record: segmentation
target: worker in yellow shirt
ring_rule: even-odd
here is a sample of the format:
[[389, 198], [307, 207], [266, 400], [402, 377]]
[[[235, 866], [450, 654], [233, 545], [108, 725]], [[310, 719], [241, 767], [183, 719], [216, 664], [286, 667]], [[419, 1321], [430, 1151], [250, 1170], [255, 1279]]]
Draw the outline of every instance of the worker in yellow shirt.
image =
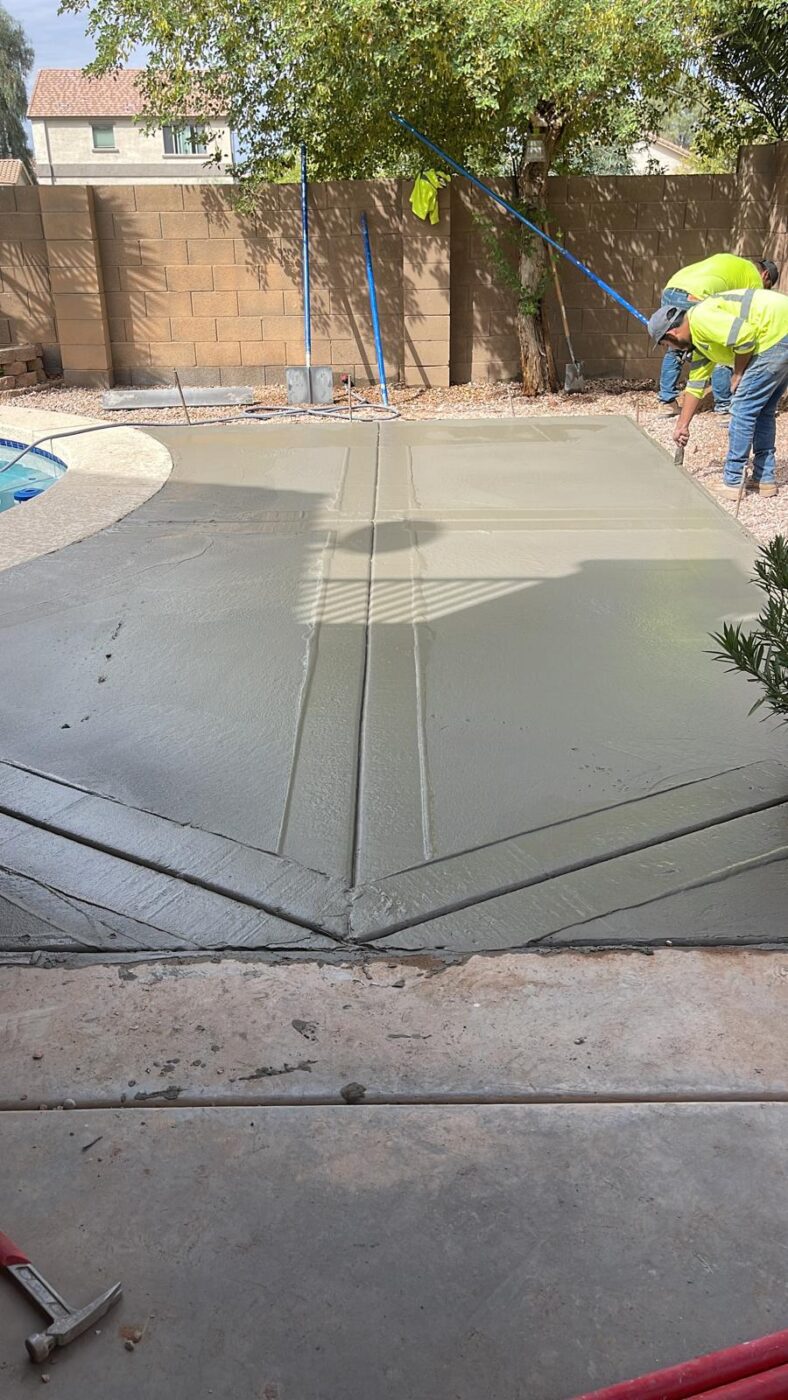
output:
[[765, 496], [776, 496], [775, 467], [776, 414], [780, 399], [788, 387], [788, 296], [775, 291], [749, 288], [707, 298], [684, 311], [679, 307], [660, 307], [647, 322], [653, 348], [664, 343], [683, 352], [692, 349], [690, 373], [673, 439], [682, 447], [689, 441], [689, 426], [707, 388], [715, 365], [726, 365], [732, 369], [732, 412], [723, 481], [717, 488], [721, 494], [737, 498], [751, 449], [753, 453], [753, 471], [747, 487]]
[[[728, 253], [717, 253], [677, 271], [669, 280], [662, 293], [661, 307], [676, 306], [684, 310], [706, 297], [730, 291], [751, 288], [773, 288], [779, 279], [779, 268], [768, 258], [751, 259]], [[680, 412], [677, 400], [683, 356], [670, 347], [663, 358], [660, 375], [659, 400], [674, 416]], [[729, 413], [731, 394], [730, 386], [731, 372], [727, 366], [716, 366], [712, 376], [712, 389], [716, 413]]]

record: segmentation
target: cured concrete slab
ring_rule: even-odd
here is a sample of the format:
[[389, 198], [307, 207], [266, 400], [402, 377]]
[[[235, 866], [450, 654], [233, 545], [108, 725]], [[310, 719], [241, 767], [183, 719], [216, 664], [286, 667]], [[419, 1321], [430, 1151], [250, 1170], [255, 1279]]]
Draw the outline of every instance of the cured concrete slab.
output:
[[[779, 1328], [785, 1313], [784, 1253], [788, 1111], [783, 1104], [536, 1107], [377, 1107], [182, 1110], [158, 1109], [3, 1115], [4, 1225], [66, 1294], [79, 1302], [119, 1277], [124, 1300], [99, 1328], [50, 1360], [45, 1371], [61, 1400], [107, 1395], [114, 1400], [217, 1399], [379, 1400], [554, 1400]], [[0, 1280], [0, 1388], [12, 1400], [42, 1390], [24, 1349], [32, 1311], [7, 1280]], [[123, 1334], [141, 1339], [126, 1351]]]
[[553, 956], [498, 955], [449, 966], [435, 958], [334, 966], [312, 960], [283, 966], [224, 959], [219, 963], [135, 962], [132, 966], [0, 967], [0, 1109], [59, 1105], [68, 1099], [83, 1107], [169, 1102], [206, 1104], [340, 1102], [340, 1089], [352, 1082], [364, 1084], [367, 1102], [488, 1099], [510, 1101], [788, 1097], [785, 1027], [788, 1010], [788, 959], [785, 954], [740, 950], [690, 951], [662, 950], [651, 956], [615, 952]]
[[[773, 730], [746, 717], [751, 692], [707, 656], [709, 631], [754, 607], [751, 544], [733, 522], [627, 419], [577, 417], [495, 423], [262, 425], [162, 431], [176, 464], [164, 489], [111, 531], [0, 575], [0, 625], [6, 669], [0, 735], [0, 838], [6, 873], [0, 895], [0, 947], [144, 948], [147, 921], [152, 949], [244, 946], [312, 950], [341, 938], [402, 950], [491, 951], [536, 943], [780, 941], [785, 938], [788, 775]], [[189, 892], [171, 902], [165, 880], [187, 884]]]

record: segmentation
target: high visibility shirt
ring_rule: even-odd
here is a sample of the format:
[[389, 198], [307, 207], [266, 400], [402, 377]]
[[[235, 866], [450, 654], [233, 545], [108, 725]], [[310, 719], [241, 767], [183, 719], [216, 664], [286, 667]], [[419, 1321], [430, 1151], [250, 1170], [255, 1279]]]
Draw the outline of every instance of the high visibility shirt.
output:
[[438, 223], [440, 217], [438, 197], [439, 190], [449, 183], [449, 177], [441, 172], [431, 170], [422, 173], [416, 178], [410, 197], [411, 208], [416, 216], [434, 225]]
[[752, 261], [729, 253], [719, 253], [680, 269], [666, 284], [666, 288], [680, 289], [699, 300], [732, 290], [763, 287], [761, 273]]
[[760, 354], [788, 336], [788, 296], [772, 290], [750, 288], [743, 291], [734, 291], [705, 299], [689, 310], [687, 315], [692, 341], [692, 357], [687, 393], [700, 399], [710, 381], [713, 365], [733, 366], [735, 355]]

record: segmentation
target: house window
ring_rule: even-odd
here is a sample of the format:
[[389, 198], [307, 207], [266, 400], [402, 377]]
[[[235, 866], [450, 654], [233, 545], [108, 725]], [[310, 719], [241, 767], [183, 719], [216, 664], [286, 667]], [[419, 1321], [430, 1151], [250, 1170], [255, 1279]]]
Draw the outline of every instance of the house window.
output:
[[203, 155], [207, 153], [206, 134], [202, 127], [191, 125], [180, 125], [163, 127], [164, 149], [164, 155], [178, 155], [182, 156]]
[[107, 151], [116, 149], [114, 127], [112, 124], [104, 123], [94, 123], [92, 126], [92, 142], [94, 151]]

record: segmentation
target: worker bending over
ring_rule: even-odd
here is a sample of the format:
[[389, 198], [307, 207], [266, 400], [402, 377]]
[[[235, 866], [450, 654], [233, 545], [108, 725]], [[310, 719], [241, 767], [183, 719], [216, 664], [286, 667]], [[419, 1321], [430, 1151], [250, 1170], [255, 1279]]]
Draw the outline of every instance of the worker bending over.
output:
[[753, 452], [753, 472], [747, 487], [765, 496], [776, 496], [775, 467], [776, 413], [780, 399], [788, 387], [788, 296], [771, 290], [749, 288], [709, 297], [686, 310], [672, 306], [659, 308], [647, 323], [653, 349], [662, 343], [681, 351], [692, 350], [690, 373], [674, 435], [677, 445], [685, 446], [689, 438], [689, 426], [709, 383], [714, 365], [725, 365], [732, 369], [732, 412], [723, 481], [717, 488], [720, 494], [737, 498], [751, 448]]
[[[726, 292], [751, 288], [773, 288], [779, 279], [779, 269], [773, 261], [765, 258], [753, 260], [728, 253], [718, 253], [680, 269], [671, 277], [662, 293], [661, 306], [688, 310], [690, 306], [707, 297]], [[671, 347], [663, 358], [660, 375], [659, 400], [676, 416], [680, 410], [677, 400], [683, 356]], [[716, 413], [730, 412], [731, 372], [727, 365], [717, 365], [712, 374], [711, 383]]]

